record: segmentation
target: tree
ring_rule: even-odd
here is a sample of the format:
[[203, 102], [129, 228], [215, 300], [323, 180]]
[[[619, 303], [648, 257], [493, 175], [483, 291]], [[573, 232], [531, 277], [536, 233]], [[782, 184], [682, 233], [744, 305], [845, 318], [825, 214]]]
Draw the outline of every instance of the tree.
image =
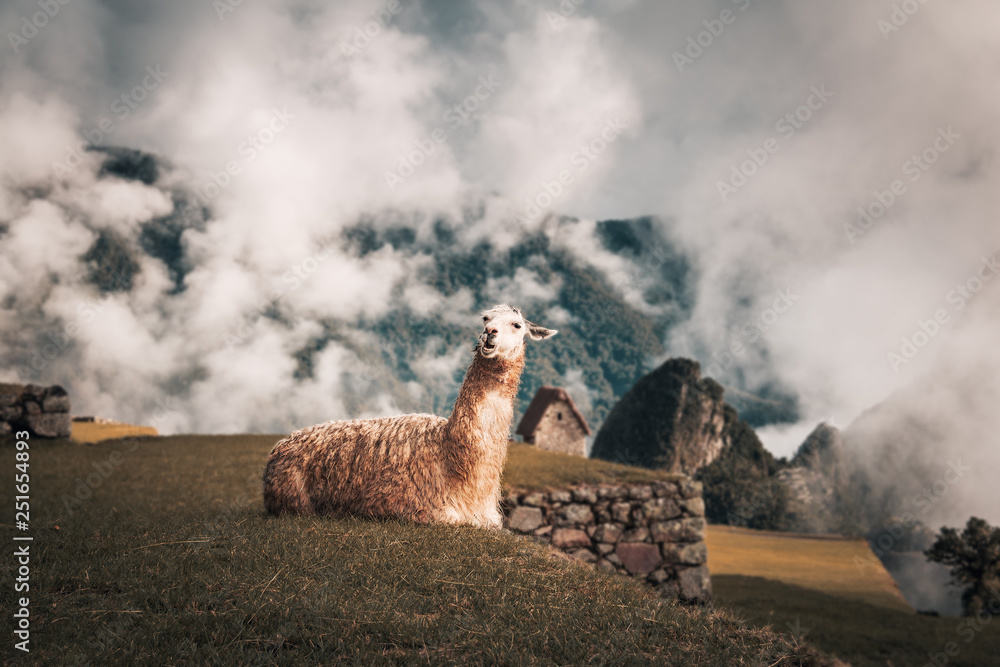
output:
[[931, 548], [924, 552], [929, 560], [951, 566], [951, 575], [956, 584], [968, 586], [961, 596], [966, 615], [974, 615], [994, 600], [1000, 600], [1000, 527], [992, 527], [983, 519], [971, 517], [960, 535], [955, 528], [943, 527]]

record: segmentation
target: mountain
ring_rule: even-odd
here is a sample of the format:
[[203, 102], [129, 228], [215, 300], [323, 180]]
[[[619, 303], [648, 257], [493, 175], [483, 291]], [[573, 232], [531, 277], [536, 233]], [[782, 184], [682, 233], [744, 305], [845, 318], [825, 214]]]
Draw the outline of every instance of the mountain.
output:
[[706, 516], [713, 522], [769, 529], [785, 528], [786, 489], [774, 478], [781, 465], [763, 446], [750, 425], [740, 419], [736, 410], [725, 402], [723, 387], [710, 378], [702, 378], [698, 363], [687, 359], [670, 359], [638, 381], [613, 408], [597, 433], [592, 452], [594, 457], [691, 475], [705, 483]]
[[864, 533], [863, 508], [859, 507], [857, 494], [851, 492], [858, 482], [854, 462], [844, 448], [843, 437], [838, 428], [822, 422], [809, 435], [799, 447], [788, 466], [779, 471], [775, 477], [788, 489], [787, 519], [789, 529], [800, 532], [860, 535]]
[[[485, 240], [468, 249], [453, 243], [455, 229], [445, 221], [436, 222], [434, 239], [419, 241], [414, 230], [401, 225], [379, 230], [370, 223], [360, 223], [344, 231], [347, 249], [360, 259], [388, 245], [422, 267], [413, 279], [439, 293], [444, 301], [464, 296], [474, 310], [494, 304], [498, 285], [529, 284], [536, 295], [517, 302], [529, 318], [560, 331], [547, 345], [529, 346], [528, 361], [517, 397], [523, 411], [541, 385], [566, 386], [591, 423], [600, 423], [615, 401], [647, 370], [651, 359], [663, 355], [662, 339], [669, 323], [641, 312], [625, 301], [593, 267], [556, 245], [543, 233], [526, 235], [512, 246], [501, 250]], [[309, 378], [314, 358], [332, 341], [340, 341], [372, 364], [372, 381], [357, 396], [353, 411], [366, 412], [378, 396], [388, 393], [402, 410], [422, 410], [446, 414], [455, 397], [464, 369], [465, 356], [459, 355], [449, 378], [417, 397], [405, 391], [408, 383], [420, 381], [413, 361], [470, 347], [469, 323], [412, 306], [400, 290], [389, 313], [380, 318], [353, 322], [324, 321], [324, 330], [299, 352], [299, 373]], [[373, 335], [376, 345], [352, 342], [342, 331], [353, 325]], [[554, 223], [570, 227], [576, 222], [565, 218]]]
[[[279, 431], [323, 420], [402, 412], [449, 413], [470, 356], [477, 311], [503, 301], [518, 305], [530, 319], [560, 331], [547, 345], [531, 346], [518, 397], [520, 413], [543, 384], [565, 387], [595, 430], [615, 403], [664, 356], [673, 328], [687, 321], [694, 310], [698, 270], [672, 236], [672, 220], [652, 217], [590, 221], [547, 213], [528, 226], [515, 228], [504, 215], [505, 203], [494, 195], [473, 197], [452, 212], [386, 210], [299, 231], [299, 246], [259, 240], [272, 229], [242, 229], [239, 217], [218, 211], [210, 189], [156, 156], [127, 148], [95, 149], [59, 187], [22, 192], [25, 211], [40, 202], [73, 227], [76, 250], [57, 253], [46, 273], [4, 306], [19, 327], [0, 327], [0, 365], [22, 382], [61, 382], [83, 410], [112, 412], [119, 418], [138, 421], [165, 402], [177, 406], [164, 428], [171, 430], [216, 430]], [[795, 399], [764, 387], [733, 386], [729, 389], [753, 424], [795, 421]], [[78, 332], [53, 360], [39, 358], [52, 334], [74, 324]], [[340, 290], [360, 290], [371, 307], [336, 298]], [[239, 376], [254, 367], [253, 381]], [[221, 402], [209, 410], [206, 398]], [[127, 341], [144, 340], [141, 350]]]

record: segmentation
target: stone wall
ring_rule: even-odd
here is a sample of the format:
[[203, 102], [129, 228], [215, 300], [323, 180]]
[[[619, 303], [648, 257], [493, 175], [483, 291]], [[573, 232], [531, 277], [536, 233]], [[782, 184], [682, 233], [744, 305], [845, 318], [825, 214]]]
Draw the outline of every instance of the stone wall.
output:
[[504, 501], [505, 525], [514, 532], [529, 535], [564, 551], [572, 557], [601, 569], [643, 578], [663, 594], [687, 601], [709, 601], [711, 594], [705, 539], [704, 505], [701, 483], [685, 479], [677, 482], [661, 481], [643, 484], [615, 485], [580, 485], [558, 490], [509, 493]]
[[0, 384], [0, 436], [8, 434], [13, 431], [28, 430], [32, 436], [49, 438], [60, 437], [69, 437], [71, 433], [70, 400], [66, 391], [60, 386], [43, 387], [36, 385]]

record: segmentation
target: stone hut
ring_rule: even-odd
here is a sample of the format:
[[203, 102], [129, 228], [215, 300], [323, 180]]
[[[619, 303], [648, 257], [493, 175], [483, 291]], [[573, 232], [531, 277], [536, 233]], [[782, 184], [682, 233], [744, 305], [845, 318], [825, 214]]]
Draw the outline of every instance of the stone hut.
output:
[[586, 436], [591, 435], [591, 429], [568, 393], [562, 388], [543, 386], [538, 391], [525, 413], [516, 430], [517, 434], [522, 436], [525, 442], [535, 445], [542, 449], [554, 452], [586, 456]]

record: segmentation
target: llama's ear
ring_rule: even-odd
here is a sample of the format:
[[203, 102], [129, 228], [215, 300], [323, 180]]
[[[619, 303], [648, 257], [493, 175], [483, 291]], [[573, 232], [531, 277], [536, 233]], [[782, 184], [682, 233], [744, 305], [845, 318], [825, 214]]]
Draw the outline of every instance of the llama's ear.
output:
[[556, 330], [545, 328], [530, 322], [526, 321], [528, 336], [533, 340], [542, 340], [550, 337], [559, 332]]

